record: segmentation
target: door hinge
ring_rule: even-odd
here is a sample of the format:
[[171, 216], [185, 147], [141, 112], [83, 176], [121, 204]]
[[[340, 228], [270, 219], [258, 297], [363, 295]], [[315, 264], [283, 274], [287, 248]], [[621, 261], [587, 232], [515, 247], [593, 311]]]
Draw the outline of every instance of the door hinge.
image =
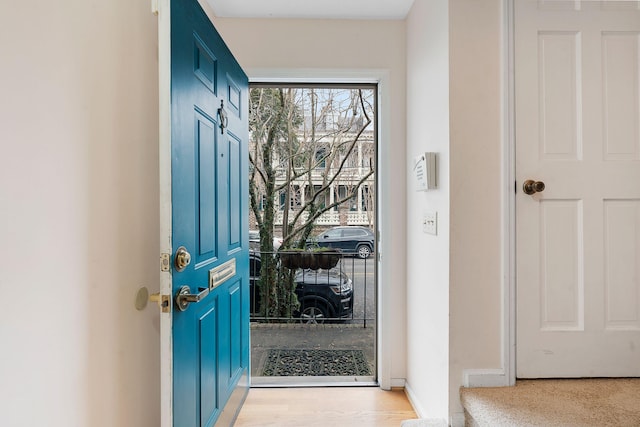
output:
[[158, 0], [151, 0], [151, 10], [152, 14], [156, 15], [157, 17], [158, 13]]
[[169, 272], [170, 270], [170, 254], [165, 253], [161, 253], [160, 260], [161, 273], [162, 272]]
[[160, 308], [162, 313], [171, 313], [171, 295], [165, 295], [158, 293], [154, 293], [149, 296], [149, 300], [152, 302], [156, 302]]

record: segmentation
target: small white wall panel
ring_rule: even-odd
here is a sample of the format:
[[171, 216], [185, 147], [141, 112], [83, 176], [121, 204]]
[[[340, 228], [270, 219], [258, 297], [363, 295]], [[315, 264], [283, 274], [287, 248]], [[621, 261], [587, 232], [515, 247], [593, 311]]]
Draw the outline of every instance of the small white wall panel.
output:
[[575, 1], [567, 0], [562, 1], [554, 0], [538, 0], [538, 9], [543, 10], [570, 10], [577, 11], [581, 10], [582, 4], [581, 0], [573, 0]]
[[580, 160], [582, 156], [582, 104], [581, 85], [581, 38], [579, 33], [573, 32], [540, 32], [538, 36], [539, 74], [540, 140], [540, 158], [548, 160]]
[[640, 330], [640, 200], [605, 200], [605, 277], [606, 299], [606, 330]]
[[640, 69], [639, 65], [640, 57], [640, 33], [603, 32], [602, 36], [604, 123], [604, 143], [605, 151], [604, 155], [606, 160], [640, 160]]
[[542, 200], [541, 205], [541, 242], [540, 246], [541, 272], [541, 307], [541, 330], [567, 331], [584, 330], [584, 285], [583, 262], [583, 204], [581, 200]]
[[622, 11], [627, 10], [631, 11], [636, 10], [640, 10], [640, 1], [626, 0], [620, 0], [614, 1], [608, 0], [610, 1], [601, 1], [600, 4], [602, 10], [609, 11]]

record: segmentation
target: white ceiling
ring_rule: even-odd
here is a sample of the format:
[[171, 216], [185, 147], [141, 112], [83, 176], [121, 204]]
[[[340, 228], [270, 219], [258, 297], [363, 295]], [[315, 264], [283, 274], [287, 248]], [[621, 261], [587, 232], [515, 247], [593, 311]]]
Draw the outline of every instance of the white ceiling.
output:
[[217, 17], [248, 18], [290, 18], [345, 19], [404, 19], [415, 0], [207, 0]]

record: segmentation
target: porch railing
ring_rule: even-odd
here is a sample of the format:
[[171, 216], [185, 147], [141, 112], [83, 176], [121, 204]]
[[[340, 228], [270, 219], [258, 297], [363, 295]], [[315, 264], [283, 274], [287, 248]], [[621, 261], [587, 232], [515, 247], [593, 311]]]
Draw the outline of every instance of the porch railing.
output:
[[[268, 253], [252, 250], [250, 254], [250, 310], [252, 322], [285, 323], [337, 323], [360, 324], [365, 328], [375, 320], [375, 265], [373, 255], [366, 259], [340, 254], [340, 258], [336, 266], [330, 269], [290, 269], [283, 266], [278, 253]], [[261, 269], [264, 257], [273, 257], [275, 282], [267, 289], [267, 285], [262, 285]]]
[[[370, 212], [362, 211], [354, 211], [346, 212], [346, 224], [341, 224], [341, 216], [340, 212], [331, 211], [333, 212], [324, 212], [320, 217], [315, 220], [313, 224], [327, 226], [350, 225], [360, 225], [369, 226], [371, 223]], [[283, 223], [284, 211], [277, 211], [275, 214], [275, 225], [282, 225]], [[308, 213], [304, 211], [299, 219], [303, 222], [308, 219]], [[295, 211], [289, 211], [289, 218], [290, 220], [295, 217], [296, 213]]]

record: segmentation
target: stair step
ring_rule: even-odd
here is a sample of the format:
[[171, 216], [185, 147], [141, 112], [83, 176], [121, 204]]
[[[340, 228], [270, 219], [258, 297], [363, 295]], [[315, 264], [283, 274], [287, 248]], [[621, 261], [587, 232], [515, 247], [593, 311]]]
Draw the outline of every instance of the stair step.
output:
[[610, 426], [640, 426], [640, 378], [602, 379], [591, 379], [519, 380], [514, 387], [462, 388], [460, 392], [461, 402], [465, 411], [466, 427], [531, 426], [539, 426], [544, 427], [573, 425], [601, 427]]

